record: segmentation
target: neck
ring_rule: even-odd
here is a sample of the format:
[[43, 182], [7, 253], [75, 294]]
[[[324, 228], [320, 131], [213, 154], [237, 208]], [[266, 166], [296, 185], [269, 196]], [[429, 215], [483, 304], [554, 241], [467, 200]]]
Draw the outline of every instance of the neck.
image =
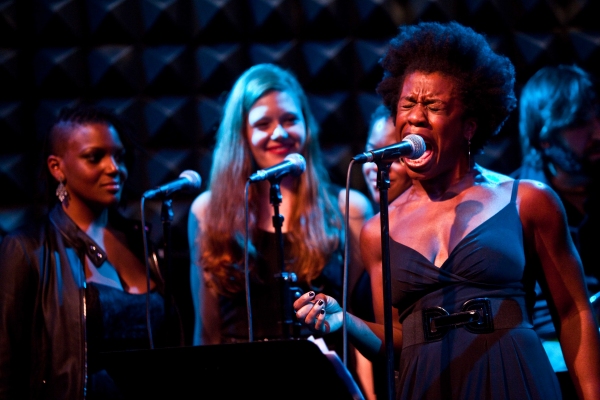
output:
[[450, 199], [456, 196], [466, 189], [473, 186], [481, 175], [481, 170], [479, 166], [475, 165], [471, 169], [467, 168], [459, 168], [437, 177], [435, 179], [423, 181], [419, 181], [420, 185], [426, 193], [430, 200], [435, 201], [441, 201]]
[[[296, 189], [296, 183], [295, 179], [300, 179], [295, 177], [286, 176], [280, 181], [279, 185], [279, 189], [282, 195], [282, 200], [285, 201], [284, 195], [286, 195], [289, 197], [295, 195]], [[268, 203], [270, 195], [272, 186], [269, 181], [263, 181], [256, 184], [260, 185], [258, 187], [259, 194], [261, 198], [266, 198]]]
[[[274, 208], [271, 202], [271, 189], [272, 185], [267, 181], [258, 183], [259, 198], [258, 225], [261, 229], [269, 231], [274, 231], [272, 218], [274, 215]], [[279, 190], [281, 197], [281, 201], [278, 206], [279, 208], [279, 214], [284, 217], [282, 229], [285, 233], [289, 222], [289, 216], [292, 210], [292, 206], [295, 202], [297, 189], [295, 180], [291, 177], [286, 177], [279, 183]]]
[[66, 214], [74, 221], [77, 226], [85, 232], [88, 233], [95, 230], [105, 228], [108, 223], [108, 209], [104, 208], [100, 210], [94, 210], [89, 207], [66, 201], [61, 205]]

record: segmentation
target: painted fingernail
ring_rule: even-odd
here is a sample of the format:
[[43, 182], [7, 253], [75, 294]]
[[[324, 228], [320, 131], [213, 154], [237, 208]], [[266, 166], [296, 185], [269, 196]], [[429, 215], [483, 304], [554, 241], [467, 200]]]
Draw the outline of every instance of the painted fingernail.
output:
[[320, 300], [318, 300], [317, 304], [321, 306], [322, 304], [323, 306], [324, 302], [321, 298]]
[[315, 292], [313, 291], [311, 291], [308, 293], [309, 297], [314, 297], [315, 296]]
[[320, 312], [320, 314], [323, 314], [321, 315], [325, 314], [325, 309], [321, 309]]

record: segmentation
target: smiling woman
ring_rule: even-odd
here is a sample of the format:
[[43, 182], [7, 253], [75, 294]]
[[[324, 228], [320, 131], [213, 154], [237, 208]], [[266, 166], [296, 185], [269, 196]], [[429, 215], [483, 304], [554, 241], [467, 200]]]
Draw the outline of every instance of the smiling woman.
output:
[[2, 242], [0, 249], [0, 330], [0, 398], [36, 398], [93, 399], [118, 398], [119, 390], [99, 361], [101, 352], [151, 348], [184, 344], [180, 323], [168, 327], [165, 318], [165, 304], [173, 304], [163, 298], [163, 283], [154, 257], [149, 261], [151, 276], [147, 279], [142, 230], [140, 222], [125, 219], [117, 210], [131, 163], [131, 149], [125, 124], [111, 111], [91, 106], [62, 109], [47, 138], [45, 155], [49, 181], [55, 182], [58, 201], [42, 220], [8, 235]]
[[298, 153], [302, 151], [306, 140], [306, 124], [301, 110], [301, 106], [293, 96], [286, 92], [274, 91], [264, 95], [252, 106], [248, 114], [246, 128], [251, 152], [257, 165], [261, 169], [265, 169], [282, 161], [282, 157], [292, 153]]
[[[248, 179], [257, 169], [266, 169], [284, 161], [289, 154], [298, 153], [306, 159], [306, 169], [299, 177], [285, 176], [279, 183], [281, 194], [280, 214], [283, 218], [284, 262], [286, 271], [298, 276], [294, 286], [303, 291], [328, 291], [341, 300], [343, 271], [345, 189], [332, 185], [322, 164], [318, 139], [318, 128], [309, 107], [305, 93], [296, 79], [290, 72], [272, 64], [259, 64], [244, 72], [234, 84], [224, 108], [213, 159], [209, 190], [199, 195], [192, 204], [189, 216], [188, 235], [192, 261], [191, 274], [192, 291], [196, 313], [194, 344], [208, 344], [242, 342], [249, 339], [244, 270], [245, 204], [245, 186]], [[277, 246], [270, 195], [270, 182], [265, 180], [251, 185], [249, 189], [249, 256], [253, 329], [256, 340], [284, 339], [280, 284], [276, 277], [282, 271], [277, 259]], [[351, 245], [357, 243], [360, 228], [373, 211], [365, 195], [353, 190], [349, 194]], [[350, 288], [360, 274], [362, 266], [356, 244], [350, 260]], [[328, 338], [330, 346], [340, 351], [341, 336]], [[306, 337], [312, 333], [306, 329], [294, 333], [293, 337]]]

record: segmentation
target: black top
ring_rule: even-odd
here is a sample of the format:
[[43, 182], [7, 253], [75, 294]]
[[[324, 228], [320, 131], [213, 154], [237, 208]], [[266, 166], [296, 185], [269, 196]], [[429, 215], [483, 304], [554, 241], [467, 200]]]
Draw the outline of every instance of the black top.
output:
[[[256, 246], [258, 257], [255, 264], [256, 272], [252, 279], [250, 292], [251, 296], [254, 340], [284, 339], [284, 327], [282, 323], [283, 309], [281, 293], [282, 285], [281, 281], [276, 275], [281, 272], [281, 267], [278, 263], [277, 251], [277, 235], [273, 232], [260, 231], [256, 239]], [[221, 312], [221, 329], [224, 342], [243, 342], [248, 340], [248, 321], [245, 290], [232, 297], [220, 296], [219, 305]], [[321, 274], [310, 287], [307, 283], [298, 282], [292, 285], [289, 295], [293, 297], [296, 292], [303, 293], [312, 290], [329, 294], [341, 303], [343, 275], [343, 252], [340, 245], [336, 251], [332, 253]], [[288, 266], [294, 262], [289, 253], [290, 246], [288, 235], [284, 233], [284, 264]], [[304, 326], [297, 334], [301, 337], [316, 336]]]

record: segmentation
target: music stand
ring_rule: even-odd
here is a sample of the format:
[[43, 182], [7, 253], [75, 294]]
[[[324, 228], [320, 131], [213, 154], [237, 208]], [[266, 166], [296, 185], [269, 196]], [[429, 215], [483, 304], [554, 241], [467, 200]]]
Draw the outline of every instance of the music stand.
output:
[[163, 398], [168, 399], [215, 399], [222, 400], [247, 398], [300, 400], [363, 399], [358, 387], [349, 375], [344, 378], [326, 355], [313, 342], [306, 340], [281, 340], [275, 341], [181, 347], [102, 353], [102, 361], [106, 370], [127, 399]]

